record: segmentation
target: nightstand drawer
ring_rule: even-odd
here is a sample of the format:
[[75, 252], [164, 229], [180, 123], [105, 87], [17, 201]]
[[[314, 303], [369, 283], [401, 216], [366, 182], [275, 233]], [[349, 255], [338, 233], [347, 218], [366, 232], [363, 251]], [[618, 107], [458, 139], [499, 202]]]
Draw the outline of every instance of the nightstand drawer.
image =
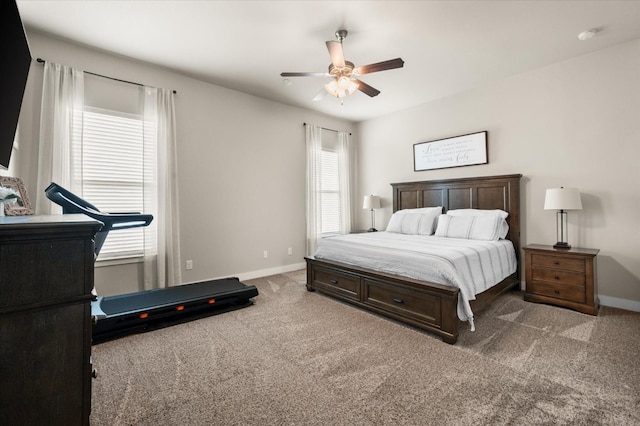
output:
[[545, 281], [554, 284], [559, 283], [583, 288], [585, 284], [585, 276], [583, 273], [569, 272], [555, 269], [541, 268], [534, 267], [532, 270], [532, 280]]
[[558, 256], [534, 254], [532, 256], [532, 267], [543, 267], [575, 271], [580, 272], [585, 272], [585, 262], [583, 259], [575, 258], [570, 258]]
[[550, 283], [535, 281], [527, 284], [527, 292], [544, 296], [580, 303], [585, 303], [586, 294], [584, 288], [554, 283]]

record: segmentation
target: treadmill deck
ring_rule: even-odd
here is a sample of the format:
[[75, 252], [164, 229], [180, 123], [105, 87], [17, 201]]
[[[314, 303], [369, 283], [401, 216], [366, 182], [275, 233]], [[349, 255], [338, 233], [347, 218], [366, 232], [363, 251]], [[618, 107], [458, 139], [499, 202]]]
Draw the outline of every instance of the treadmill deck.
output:
[[93, 326], [93, 342], [96, 343], [136, 332], [146, 331], [164, 327], [248, 306], [252, 304], [251, 298], [259, 295], [255, 286], [247, 286], [234, 277], [171, 287], [113, 296], [99, 297], [92, 308], [95, 312], [99, 312]]

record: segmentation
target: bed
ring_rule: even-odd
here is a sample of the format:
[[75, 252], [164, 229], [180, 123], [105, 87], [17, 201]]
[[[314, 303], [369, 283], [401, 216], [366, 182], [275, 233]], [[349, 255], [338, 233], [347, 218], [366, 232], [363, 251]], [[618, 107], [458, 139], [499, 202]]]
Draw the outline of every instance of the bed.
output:
[[[422, 329], [440, 336], [445, 343], [455, 344], [458, 338], [461, 321], [459, 317], [460, 288], [410, 276], [400, 272], [391, 272], [334, 259], [322, 259], [311, 256], [306, 258], [307, 266], [307, 290], [320, 292], [365, 309]], [[476, 314], [502, 294], [520, 284], [520, 181], [522, 174], [398, 183], [391, 184], [393, 192], [393, 211], [434, 206], [443, 206], [443, 212], [460, 209], [502, 210], [510, 214], [506, 220], [509, 226], [506, 238], [512, 245], [515, 253], [515, 271], [496, 284], [476, 295], [474, 300], [470, 300], [470, 309]], [[377, 235], [368, 239], [378, 239]]]

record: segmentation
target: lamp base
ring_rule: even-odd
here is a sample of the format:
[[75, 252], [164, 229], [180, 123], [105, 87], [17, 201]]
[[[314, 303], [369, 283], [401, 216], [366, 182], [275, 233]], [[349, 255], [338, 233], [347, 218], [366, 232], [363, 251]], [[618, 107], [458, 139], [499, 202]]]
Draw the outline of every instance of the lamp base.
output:
[[366, 231], [368, 232], [377, 232], [378, 230], [374, 228], [371, 228]]
[[553, 248], [558, 249], [567, 250], [571, 249], [571, 245], [565, 242], [557, 242], [554, 246], [553, 244]]

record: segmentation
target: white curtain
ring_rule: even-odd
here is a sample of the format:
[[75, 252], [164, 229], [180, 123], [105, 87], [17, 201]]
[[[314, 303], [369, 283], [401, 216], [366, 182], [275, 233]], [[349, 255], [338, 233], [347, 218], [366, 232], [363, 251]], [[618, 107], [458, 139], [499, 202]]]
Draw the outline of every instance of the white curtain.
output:
[[151, 226], [145, 228], [144, 267], [144, 289], [168, 287], [181, 284], [181, 269], [179, 223], [179, 211], [176, 142], [176, 123], [173, 91], [166, 89], [144, 87], [144, 144], [145, 158], [144, 177], [145, 187], [144, 192], [145, 210], [155, 216]]
[[305, 126], [306, 146], [306, 167], [307, 171], [306, 182], [306, 208], [307, 228], [306, 232], [307, 236], [306, 252], [307, 256], [311, 256], [315, 251], [318, 239], [321, 235], [321, 226], [322, 222], [321, 209], [321, 192], [320, 167], [322, 144], [322, 128], [308, 124]]
[[[311, 256], [315, 252], [318, 240], [322, 235], [322, 183], [323, 179], [322, 172], [322, 151], [323, 147], [322, 136], [323, 128], [307, 124], [305, 128], [306, 132], [306, 141], [307, 187], [306, 194], [307, 238], [306, 255]], [[350, 153], [349, 134], [345, 132], [338, 132], [337, 143], [331, 142], [329, 149], [337, 151], [340, 221], [339, 233], [344, 234], [351, 232], [350, 167]]]
[[60, 207], [46, 198], [44, 191], [51, 182], [55, 182], [77, 194], [82, 195], [82, 188], [79, 181], [74, 178], [74, 173], [80, 173], [77, 165], [81, 163], [80, 150], [72, 149], [72, 140], [74, 129], [81, 132], [84, 103], [84, 81], [83, 72], [63, 65], [47, 62], [44, 66], [43, 90], [41, 110], [38, 171], [38, 176], [36, 200], [36, 214], [60, 214], [62, 211]]
[[[178, 214], [175, 108], [173, 91], [165, 89], [144, 87], [144, 190], [144, 212], [154, 214], [152, 225], [144, 229], [144, 288], [159, 288], [181, 284]], [[41, 113], [38, 176], [38, 188], [36, 198], [36, 210], [38, 214], [61, 214], [61, 208], [47, 199], [44, 191], [51, 182], [56, 182], [82, 197], [82, 121], [84, 109], [84, 83], [83, 72], [63, 65], [46, 62], [44, 68], [43, 91]]]
[[351, 232], [351, 217], [350, 174], [350, 153], [349, 132], [338, 132], [338, 144], [337, 148], [338, 158], [338, 171], [339, 175], [341, 222], [341, 228], [340, 232], [343, 234], [347, 234]]

